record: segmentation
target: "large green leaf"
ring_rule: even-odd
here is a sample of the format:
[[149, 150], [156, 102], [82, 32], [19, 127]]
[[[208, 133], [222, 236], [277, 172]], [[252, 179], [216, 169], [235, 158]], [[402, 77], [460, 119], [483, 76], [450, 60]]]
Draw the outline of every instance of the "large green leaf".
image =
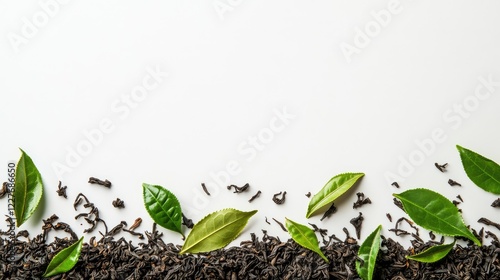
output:
[[205, 217], [194, 226], [186, 239], [180, 254], [187, 253], [192, 253], [207, 252], [222, 248], [224, 247], [232, 241], [239, 235], [246, 225], [248, 221], [258, 210], [254, 210], [249, 212], [245, 212], [234, 209], [224, 209], [210, 214]]
[[310, 250], [315, 252], [321, 256], [326, 262], [329, 262], [326, 256], [322, 252], [318, 244], [318, 240], [313, 230], [306, 226], [295, 222], [286, 218], [286, 227], [293, 240], [303, 247]]
[[465, 171], [468, 177], [478, 186], [486, 191], [496, 194], [500, 194], [500, 166], [495, 162], [476, 153], [472, 151], [457, 145], [457, 148], [460, 154], [461, 160]]
[[20, 148], [22, 155], [18, 162], [16, 169], [16, 174], [14, 188], [14, 195], [15, 199], [14, 206], [17, 227], [21, 226], [26, 221], [29, 219], [36, 209], [43, 195], [43, 184], [41, 176], [38, 170], [29, 156]]
[[436, 245], [429, 248], [419, 253], [414, 255], [408, 256], [405, 258], [425, 263], [432, 263], [440, 260], [446, 256], [452, 249], [454, 246], [455, 242], [448, 244]]
[[355, 184], [360, 178], [364, 176], [364, 173], [346, 173], [337, 175], [330, 179], [322, 189], [316, 194], [312, 197], [308, 206], [306, 217], [307, 218], [316, 213], [322, 208], [327, 205], [331, 203], [336, 199], [343, 194]]
[[166, 189], [160, 186], [143, 183], [143, 196], [145, 208], [153, 220], [159, 225], [170, 230], [180, 233], [184, 237], [181, 229], [182, 219], [182, 213], [180, 204], [175, 195]]
[[83, 236], [77, 242], [66, 248], [57, 253], [50, 262], [43, 276], [44, 277], [50, 277], [59, 274], [64, 273], [72, 269], [76, 264], [78, 260], [80, 255], [83, 242]]
[[365, 240], [360, 247], [358, 253], [358, 257], [363, 261], [356, 260], [356, 269], [359, 276], [364, 280], [372, 280], [376, 262], [381, 243], [381, 233], [382, 227], [380, 224]]
[[415, 223], [426, 229], [443, 235], [456, 236], [462, 236], [468, 238], [473, 241], [480, 247], [481, 243], [466, 226], [456, 206], [446, 198], [440, 194], [430, 190], [421, 188], [422, 189], [414, 189], [406, 191], [400, 194], [392, 194], [401, 201], [406, 212]]

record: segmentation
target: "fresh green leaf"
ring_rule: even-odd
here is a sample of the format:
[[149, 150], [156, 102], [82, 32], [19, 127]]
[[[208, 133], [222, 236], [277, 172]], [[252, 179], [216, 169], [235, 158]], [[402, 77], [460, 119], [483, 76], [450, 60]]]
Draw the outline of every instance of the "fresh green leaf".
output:
[[364, 280], [372, 280], [378, 253], [380, 248], [381, 240], [381, 233], [382, 227], [380, 224], [365, 240], [360, 247], [358, 253], [358, 257], [363, 261], [356, 260], [356, 269], [359, 276]]
[[355, 184], [360, 178], [364, 176], [364, 173], [343, 173], [335, 176], [327, 182], [325, 186], [316, 194], [312, 197], [308, 206], [306, 217], [307, 218], [316, 213], [322, 208], [327, 205], [331, 203], [336, 199], [343, 194]]
[[293, 240], [303, 247], [317, 253], [327, 262], [329, 262], [326, 256], [322, 252], [318, 244], [318, 240], [313, 230], [306, 226], [295, 222], [286, 218], [286, 227]]
[[446, 256], [452, 249], [454, 246], [455, 242], [451, 242], [453, 243], [433, 246], [419, 253], [414, 255], [408, 256], [405, 258], [425, 263], [432, 263], [440, 260]]
[[44, 277], [50, 277], [59, 274], [64, 273], [72, 269], [76, 264], [79, 258], [81, 251], [83, 243], [83, 236], [77, 242], [66, 248], [57, 253], [50, 262], [43, 276]]
[[153, 220], [159, 225], [170, 230], [180, 233], [184, 237], [181, 229], [182, 217], [181, 205], [175, 195], [166, 189], [160, 186], [143, 183], [143, 195], [145, 208]]
[[20, 148], [22, 154], [17, 165], [16, 170], [14, 188], [14, 198], [15, 196], [14, 207], [17, 227], [21, 226], [26, 221], [29, 219], [36, 209], [43, 195], [43, 184], [41, 176], [38, 170], [29, 156]]
[[457, 148], [460, 154], [461, 160], [465, 171], [468, 177], [478, 186], [486, 191], [496, 194], [500, 194], [500, 166], [495, 162], [476, 153], [472, 151], [457, 145]]
[[248, 221], [257, 211], [244, 212], [234, 209], [224, 209], [210, 214], [205, 217], [194, 226], [186, 239], [180, 254], [187, 253], [192, 253], [207, 252], [222, 248], [224, 247], [232, 241], [239, 235], [246, 225]]
[[406, 212], [415, 223], [426, 229], [443, 235], [456, 236], [460, 236], [468, 238], [473, 241], [480, 247], [481, 243], [466, 226], [456, 206], [446, 198], [440, 194], [430, 190], [421, 188], [422, 189], [414, 189], [406, 191], [400, 194], [392, 194], [401, 201]]

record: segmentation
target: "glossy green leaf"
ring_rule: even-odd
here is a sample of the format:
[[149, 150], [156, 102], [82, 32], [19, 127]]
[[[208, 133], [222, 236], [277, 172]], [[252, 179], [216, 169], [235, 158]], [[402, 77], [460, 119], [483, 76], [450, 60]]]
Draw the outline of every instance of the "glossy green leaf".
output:
[[460, 236], [468, 238], [473, 241], [480, 247], [481, 243], [466, 226], [456, 206], [450, 201], [439, 193], [426, 189], [414, 189], [406, 191], [400, 194], [392, 194], [401, 201], [406, 212], [415, 223], [424, 228], [439, 234], [453, 236]]
[[239, 235], [246, 225], [248, 221], [257, 211], [244, 212], [234, 209], [224, 209], [210, 214], [205, 217], [194, 226], [186, 239], [180, 254], [187, 253], [192, 253], [207, 252], [222, 248], [224, 247], [232, 241]]
[[21, 226], [26, 221], [29, 219], [36, 209], [43, 195], [43, 184], [41, 176], [38, 170], [29, 156], [20, 148], [22, 155], [18, 162], [15, 175], [14, 192], [15, 199], [14, 206], [17, 227]]
[[155, 223], [167, 229], [180, 233], [184, 237], [181, 229], [182, 219], [182, 213], [180, 204], [175, 195], [166, 189], [160, 186], [143, 183], [143, 196], [145, 208]]
[[457, 145], [457, 148], [460, 154], [461, 160], [465, 171], [468, 177], [478, 186], [486, 191], [496, 194], [500, 194], [500, 166], [495, 162], [476, 153], [472, 151]]
[[381, 243], [381, 233], [382, 227], [380, 224], [365, 240], [360, 247], [358, 253], [358, 257], [363, 261], [356, 260], [356, 270], [359, 276], [364, 280], [369, 280], [373, 279], [373, 275], [377, 258]]
[[286, 223], [286, 227], [293, 240], [300, 245], [305, 248], [317, 253], [327, 262], [329, 262], [326, 256], [322, 252], [318, 244], [318, 240], [316, 235], [313, 230], [306, 226], [295, 222], [285, 217]]
[[309, 203], [306, 215], [306, 219], [307, 218], [316, 213], [322, 208], [331, 203], [343, 194], [355, 184], [360, 178], [364, 176], [364, 173], [345, 173], [337, 175], [330, 179], [322, 189], [316, 194], [312, 197]]
[[66, 248], [57, 253], [50, 262], [43, 276], [44, 277], [50, 277], [59, 274], [64, 273], [72, 269], [76, 264], [79, 258], [81, 251], [83, 243], [83, 236], [77, 242]]
[[440, 260], [443, 258], [453, 249], [455, 242], [448, 244], [436, 245], [429, 248], [419, 253], [414, 255], [408, 256], [405, 258], [425, 263], [432, 263]]

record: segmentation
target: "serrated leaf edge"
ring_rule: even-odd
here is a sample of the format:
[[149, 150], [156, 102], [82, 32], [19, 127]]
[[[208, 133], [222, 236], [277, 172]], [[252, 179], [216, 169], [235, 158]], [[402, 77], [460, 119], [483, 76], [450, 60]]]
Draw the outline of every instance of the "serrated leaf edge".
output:
[[[23, 161], [24, 170], [22, 170], [24, 173], [25, 182], [26, 190], [28, 185], [26, 169], [26, 162], [27, 158], [31, 162], [35, 169], [36, 176], [37, 176], [40, 182], [41, 194], [32, 210], [28, 213], [27, 217], [25, 220], [24, 218], [26, 207], [23, 207], [20, 217], [20, 219], [19, 219], [16, 214], [16, 226], [19, 227], [31, 217], [38, 207], [39, 204], [42, 198], [44, 189], [42, 178], [40, 173], [38, 169], [31, 158], [23, 149], [19, 148], [21, 152], [21, 157], [19, 161], [22, 159]], [[23, 192], [25, 193], [23, 201], [26, 201], [27, 191]], [[19, 166], [18, 162], [15, 173], [17, 179], [17, 171]], [[16, 213], [16, 207], [14, 210], [15, 210]]]
[[[433, 232], [441, 235], [448, 236], [454, 236], [452, 237], [458, 236], [465, 237], [469, 239], [478, 245], [481, 246], [481, 242], [476, 238], [470, 230], [467, 230], [468, 233], [470, 233], [470, 236], [466, 235], [455, 235], [442, 232], [441, 232], [437, 230], [433, 230]], [[432, 192], [443, 197], [447, 200], [449, 201], [449, 199], [438, 193], [432, 190], [431, 190], [424, 188], [414, 188], [416, 189], [412, 189], [405, 191], [403, 192], [405, 192], [413, 190], [427, 190]], [[461, 216], [457, 209], [460, 219], [465, 226], [466, 224], [462, 215]], [[399, 194], [394, 194], [392, 195], [400, 200]], [[406, 213], [407, 211], [405, 206], [403, 202], [403, 207], [405, 210]], [[463, 232], [462, 231], [461, 228], [459, 231]], [[421, 226], [424, 228], [426, 227]], [[456, 228], [455, 226], [452, 227]], [[430, 229], [425, 228], [428, 230]]]
[[[447, 244], [443, 244], [437, 245], [430, 247], [423, 251], [419, 253], [412, 255], [407, 255], [406, 258], [412, 260], [417, 261], [423, 263], [433, 263], [438, 261], [446, 257], [453, 248], [455, 244], [455, 240], [451, 243]], [[426, 253], [431, 250], [435, 249], [438, 247], [448, 247], [449, 245], [449, 248], [446, 253], [445, 255], [444, 255], [440, 258], [434, 261], [425, 261], [417, 259], [414, 257], [418, 257]]]
[[[241, 231], [236, 234], [234, 238], [230, 240], [226, 243], [222, 247], [226, 246], [237, 238], [241, 232], [246, 226], [247, 225], [250, 218], [258, 212], [258, 210], [247, 211], [243, 211], [233, 208], [224, 208], [208, 214], [204, 217], [198, 222], [194, 225], [202, 223], [205, 220], [209, 218], [209, 216], [214, 215], [223, 211], [232, 210], [237, 211], [243, 213], [250, 214]], [[179, 253], [179, 254], [183, 254], [187, 252], [185, 251], [188, 250], [192, 248], [211, 235], [207, 235], [202, 238], [201, 237], [199, 241], [188, 248], [185, 249], [183, 245], [183, 247]], [[221, 228], [222, 229], [231, 224], [229, 224]], [[232, 223], [239, 221], [237, 220]], [[191, 234], [192, 230], [190, 233]], [[189, 234], [188, 237], [189, 239]]]
[[[310, 244], [309, 247], [305, 246], [300, 243], [290, 234], [290, 235], [295, 242], [301, 246], [304, 247], [309, 250], [316, 253], [322, 257], [328, 264], [329, 262], [329, 260], [328, 259], [321, 250], [321, 249], [318, 244], [318, 243], [315, 244], [308, 242]], [[286, 221], [290, 221], [297, 229], [301, 234], [303, 236], [305, 236], [305, 234], [301, 231], [299, 227], [295, 226], [298, 225], [302, 225], [300, 224], [287, 218], [285, 218]], [[287, 226], [287, 228], [289, 231], [290, 233], [290, 230]], [[317, 238], [316, 237], [316, 242], [318, 242]], [[314, 234], [315, 233], [311, 230], [312, 233]], [[305, 239], [308, 241], [309, 241], [307, 238]]]
[[[325, 206], [326, 206], [326, 204], [322, 206], [318, 207], [311, 207], [310, 203], [314, 197], [320, 193], [325, 187], [327, 185], [334, 179], [341, 176], [348, 175], [359, 175], [356, 177], [352, 177], [349, 181], [353, 180], [354, 182], [351, 187], [360, 179], [365, 176], [365, 173], [361, 172], [344, 172], [346, 173], [341, 173], [334, 176], [329, 180], [324, 185], [311, 199], [308, 205], [308, 208], [306, 214], [306, 218], [310, 218], [313, 215], [320, 209]], [[342, 193], [342, 194], [332, 200], [331, 202], [335, 202], [333, 201], [344, 194], [345, 193]], [[326, 199], [322, 199], [321, 201], [325, 200]], [[318, 203], [318, 205], [320, 204], [322, 203]]]
[[[47, 270], [52, 262], [58, 255], [64, 251], [69, 249], [73, 247], [74, 245], [76, 249], [77, 248], [79, 243], [80, 245], [80, 249], [78, 253], [77, 260], [71, 267], [69, 270], [62, 272], [54, 274], [50, 273], [48, 275], [46, 270], [42, 276], [43, 277], [50, 277], [64, 273], [72, 269], [76, 264], [81, 253], [81, 248], [83, 245], [83, 241], [84, 237], [82, 236], [81, 238], [71, 245], [63, 249], [56, 254], [49, 263], [46, 269]], [[60, 263], [53, 269], [50, 271], [53, 271], [60, 266], [64, 261]]]
[[456, 145], [457, 149], [459, 152], [461, 162], [465, 172], [470, 180], [474, 182], [475, 185], [488, 192], [496, 194], [500, 194], [500, 193], [496, 192], [491, 192], [476, 184], [471, 178], [468, 171], [466, 170], [462, 156], [466, 157], [470, 161], [485, 174], [487, 174], [489, 178], [490, 178], [500, 185], [500, 181], [499, 181], [495, 178], [492, 176], [482, 168], [475, 163], [470, 157], [462, 153], [462, 151], [469, 152], [477, 155], [482, 159], [486, 161], [492, 162], [498, 166], [498, 163], [488, 158], [487, 158], [480, 154], [476, 152], [458, 145]]
[[[180, 207], [180, 203], [176, 196], [172, 192], [165, 188], [159, 185], [155, 185], [144, 183], [143, 184], [143, 197], [146, 197], [145, 196], [146, 189], [145, 185], [152, 186], [160, 187], [162, 188], [170, 194], [171, 194], [173, 199], [178, 203], [182, 215], [182, 208]], [[181, 234], [184, 239], [185, 237], [185, 236], [182, 231], [182, 222], [180, 226], [180, 227], [173, 231]], [[153, 217], [153, 216], [151, 212], [146, 205], [144, 198], [143, 198], [143, 201], [144, 207], [150, 216], [152, 219]], [[164, 212], [168, 213], [167, 211]]]
[[[360, 246], [358, 251], [358, 255], [359, 255], [359, 251], [368, 239], [372, 237], [373, 234], [373, 241], [378, 240], [377, 245], [379, 246], [373, 247], [375, 246], [370, 246], [370, 251], [369, 255], [371, 256], [374, 251], [377, 251], [377, 255], [374, 260], [373, 267], [375, 269], [377, 257], [380, 250], [381, 235], [382, 225], [379, 225], [365, 240]], [[359, 276], [362, 278], [364, 278], [360, 275], [359, 275], [358, 266], [362, 266], [361, 265], [357, 259], [356, 264], [356, 270]], [[369, 274], [367, 279], [370, 280], [373, 278], [373, 274], [374, 270], [373, 270], [371, 274], [370, 275]]]

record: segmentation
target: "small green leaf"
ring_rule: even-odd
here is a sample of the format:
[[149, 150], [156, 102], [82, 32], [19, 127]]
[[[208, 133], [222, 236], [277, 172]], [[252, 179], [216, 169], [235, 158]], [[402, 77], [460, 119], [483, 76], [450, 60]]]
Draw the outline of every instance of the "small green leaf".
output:
[[425, 263], [432, 263], [440, 260], [446, 256], [452, 249], [454, 246], [455, 242], [452, 243], [433, 246], [419, 253], [414, 255], [408, 256], [405, 258]]
[[81, 251], [83, 243], [83, 236], [77, 242], [66, 248], [57, 253], [50, 262], [43, 276], [44, 277], [50, 277], [59, 274], [64, 273], [72, 269], [76, 264], [79, 258]]
[[318, 240], [313, 230], [306, 226], [295, 222], [285, 217], [286, 223], [286, 227], [293, 240], [303, 247], [317, 253], [327, 262], [330, 262], [327, 258], [322, 252], [318, 244]]
[[439, 234], [453, 236], [460, 236], [468, 238], [473, 241], [479, 246], [481, 246], [480, 242], [466, 226], [456, 206], [450, 201], [439, 193], [426, 189], [412, 189], [399, 194], [392, 194], [401, 201], [406, 212], [415, 223], [424, 228]]
[[153, 220], [159, 225], [167, 229], [180, 233], [184, 237], [181, 229], [182, 217], [181, 205], [175, 195], [166, 189], [160, 186], [143, 183], [143, 195], [145, 208]]
[[380, 224], [365, 240], [360, 247], [358, 252], [358, 256], [363, 262], [356, 260], [356, 269], [359, 276], [364, 280], [372, 280], [378, 253], [380, 248], [381, 240], [381, 233], [382, 227]]
[[239, 235], [246, 225], [248, 221], [257, 211], [244, 212], [234, 209], [224, 209], [210, 214], [205, 217], [194, 226], [186, 239], [180, 254], [187, 253], [192, 253], [207, 252], [222, 248], [224, 247], [232, 241]]
[[316, 213], [323, 207], [331, 203], [336, 199], [343, 194], [355, 184], [360, 178], [364, 176], [364, 173], [343, 173], [335, 176], [327, 182], [325, 186], [316, 194], [312, 197], [308, 206], [306, 217], [307, 218]]
[[478, 186], [486, 191], [496, 194], [500, 194], [500, 166], [495, 162], [476, 153], [472, 151], [457, 145], [457, 148], [460, 154], [461, 160], [465, 171], [468, 177]]
[[43, 184], [41, 176], [38, 170], [29, 156], [20, 148], [22, 154], [17, 165], [16, 170], [14, 188], [14, 198], [15, 196], [14, 207], [17, 227], [21, 226], [26, 221], [29, 219], [36, 209], [43, 195]]

